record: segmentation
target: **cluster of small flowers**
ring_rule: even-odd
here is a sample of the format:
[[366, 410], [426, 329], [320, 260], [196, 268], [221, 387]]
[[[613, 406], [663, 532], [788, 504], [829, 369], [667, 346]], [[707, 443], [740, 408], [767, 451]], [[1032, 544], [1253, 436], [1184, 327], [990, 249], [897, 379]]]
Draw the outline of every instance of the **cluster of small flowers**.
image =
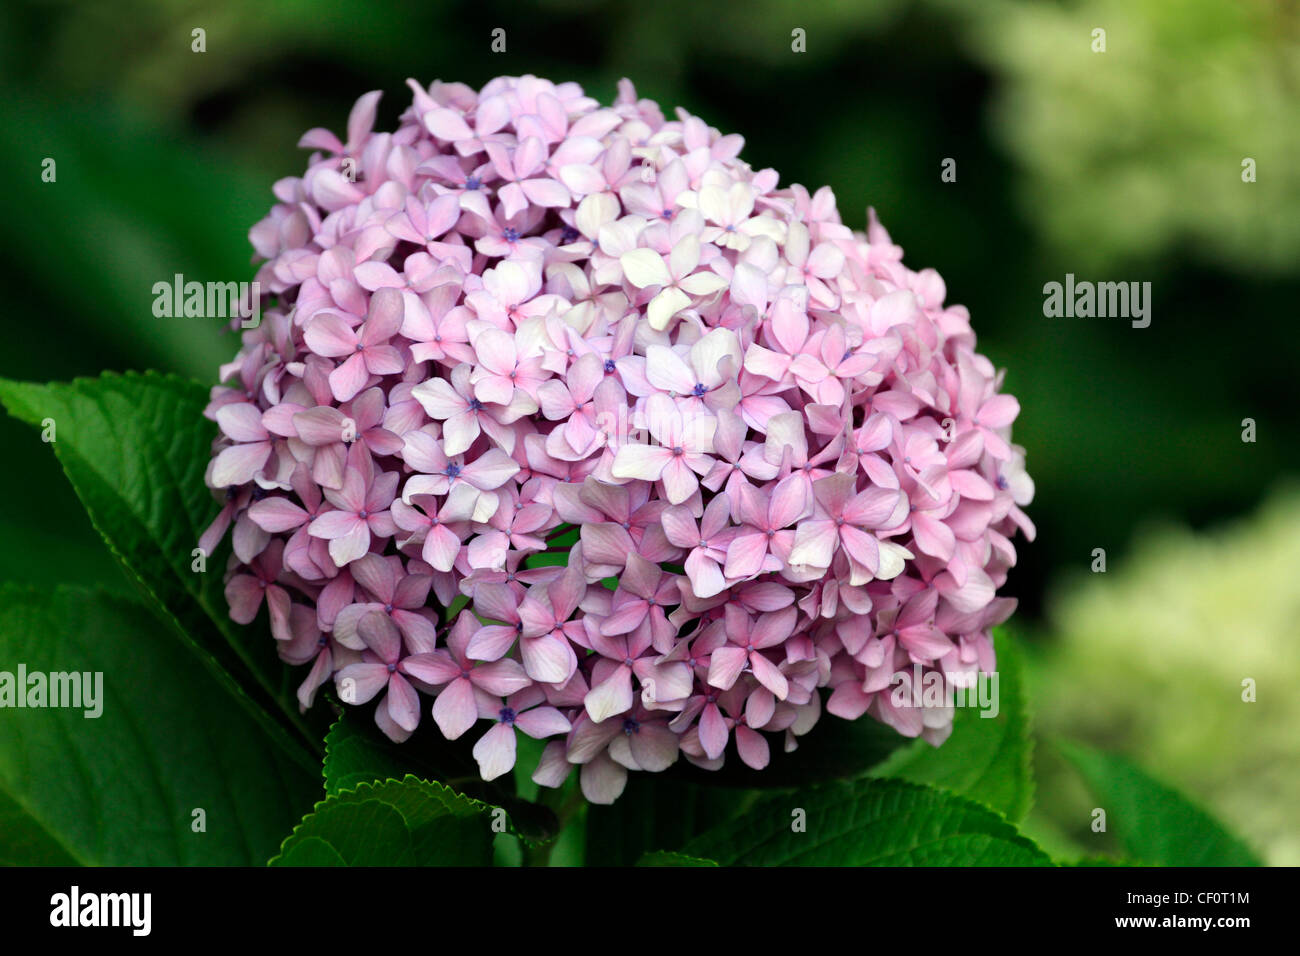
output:
[[221, 428], [206, 481], [226, 503], [200, 544], [209, 554], [234, 526], [226, 593], [234, 620], [251, 623], [264, 601], [283, 660], [312, 667], [297, 696], [305, 709], [331, 677], [345, 703], [377, 702], [377, 724], [398, 742], [416, 730], [428, 694], [436, 727], [450, 740], [492, 722], [472, 750], [486, 780], [514, 767], [517, 731], [547, 741], [533, 779], [557, 787], [577, 765], [588, 800], [611, 803], [631, 770], [662, 771], [679, 758], [715, 770], [733, 738], [740, 761], [759, 770], [769, 762], [769, 731], [790, 750], [826, 710], [848, 720], [868, 715], [938, 745], [951, 730], [952, 706], [898, 706], [890, 692], [919, 666], [961, 686], [995, 665], [989, 632], [1015, 605], [996, 594], [1016, 556], [1010, 537], [1034, 529], [1020, 509], [1033, 494], [1020, 449], [1007, 443], [1018, 405], [976, 346], [965, 308], [944, 305], [945, 284], [933, 270], [911, 272], [873, 214], [865, 236], [842, 226], [831, 190], [777, 189], [777, 174], [739, 161], [742, 143], [680, 110], [672, 121], [623, 81], [615, 105], [603, 108], [577, 86], [528, 77], [494, 79], [478, 93], [460, 84], [418, 85], [395, 133], [372, 132], [379, 93], [363, 95], [350, 115], [346, 141], [314, 129], [300, 143], [314, 151], [305, 175], [276, 183], [277, 205], [250, 233], [267, 302], [206, 410]]

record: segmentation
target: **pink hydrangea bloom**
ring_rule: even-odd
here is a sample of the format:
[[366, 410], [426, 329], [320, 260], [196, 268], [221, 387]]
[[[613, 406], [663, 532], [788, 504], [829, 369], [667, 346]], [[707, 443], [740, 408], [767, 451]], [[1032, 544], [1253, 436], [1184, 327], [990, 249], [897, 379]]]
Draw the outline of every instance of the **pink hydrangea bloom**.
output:
[[[868, 716], [939, 745], [952, 729], [952, 707], [898, 706], [889, 691], [921, 668], [964, 686], [995, 665], [990, 633], [1015, 607], [997, 594], [1015, 560], [1014, 533], [1035, 533], [1024, 511], [1033, 489], [1009, 430], [1019, 408], [976, 345], [966, 308], [945, 304], [946, 287], [934, 270], [911, 271], [872, 212], [865, 235], [843, 226], [828, 187], [811, 194], [739, 159], [742, 143], [681, 110], [671, 120], [624, 81], [613, 106], [602, 106], [577, 87], [528, 76], [496, 78], [478, 92], [458, 84], [410, 85], [415, 97], [394, 133], [373, 131], [379, 93], [362, 96], [348, 121], [346, 143], [322, 129], [306, 134], [307, 172], [275, 184], [276, 206], [249, 234], [259, 260], [264, 316], [214, 389], [208, 414], [220, 427], [207, 482], [225, 501], [203, 547], [235, 528], [227, 591], [234, 619], [250, 622], [265, 599], [282, 658], [311, 668], [298, 697], [305, 708], [332, 677], [349, 703], [377, 699], [376, 722], [401, 741], [427, 717], [451, 740], [482, 723], [473, 752], [488, 779], [515, 763], [515, 729], [549, 741], [534, 779], [557, 787], [576, 766], [589, 800], [615, 800], [631, 771], [660, 772], [680, 758], [713, 770], [730, 758], [765, 767], [772, 733], [788, 751], [825, 711], [846, 719]], [[461, 595], [470, 603], [453, 621], [446, 609]]]

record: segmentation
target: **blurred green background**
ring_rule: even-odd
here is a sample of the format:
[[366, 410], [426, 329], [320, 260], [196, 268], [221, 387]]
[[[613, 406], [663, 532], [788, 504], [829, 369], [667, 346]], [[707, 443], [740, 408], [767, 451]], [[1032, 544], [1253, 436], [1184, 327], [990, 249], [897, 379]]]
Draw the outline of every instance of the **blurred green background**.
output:
[[[529, 73], [578, 82], [606, 101], [623, 75], [667, 109], [680, 104], [722, 130], [746, 136], [745, 160], [812, 188], [832, 184], [845, 222], [860, 229], [872, 204], [914, 268], [937, 267], [1024, 408], [1014, 430], [1037, 484], [1038, 542], [1024, 547], [1008, 589], [1023, 601], [1017, 628], [1032, 641], [1043, 739], [1037, 836], [1059, 847], [1098, 853], [1067, 772], [1052, 759], [1050, 734], [1063, 728], [1134, 757], [1222, 814], [1274, 862], [1300, 863], [1295, 812], [1300, 805], [1300, 554], [1300, 503], [1287, 481], [1300, 473], [1295, 385], [1300, 374], [1300, 3], [1281, 0], [1093, 0], [1075, 3], [933, 0], [609, 4], [586, 0], [406, 4], [385, 0], [7, 2], [0, 16], [0, 208], [7, 333], [0, 375], [28, 380], [65, 379], [109, 369], [163, 368], [209, 382], [237, 344], [205, 319], [154, 319], [152, 284], [178, 273], [205, 281], [251, 278], [247, 229], [267, 212], [274, 180], [303, 170], [297, 137], [312, 126], [341, 130], [353, 100], [368, 89], [384, 89], [379, 126], [391, 125], [408, 102], [407, 76], [481, 84], [495, 75]], [[68, 581], [126, 587], [48, 452], [27, 428], [4, 418], [0, 578], [44, 584]], [[1121, 319], [1044, 319], [1042, 286], [1069, 273], [1082, 279], [1152, 283], [1151, 327], [1137, 330]], [[1241, 679], [1260, 681], [1256, 705], [1240, 701]], [[1106, 549], [1107, 574], [1090, 573], [1094, 548]], [[506, 53], [489, 51], [493, 29], [506, 30]], [[1255, 419], [1258, 441], [1242, 442], [1242, 419]], [[944, 159], [956, 159], [956, 182], [940, 181]], [[56, 160], [57, 181], [41, 181], [44, 159]], [[806, 52], [791, 51], [794, 29], [806, 31]], [[1254, 159], [1257, 182], [1242, 182], [1244, 159]], [[205, 30], [206, 52], [192, 52], [194, 29]]]

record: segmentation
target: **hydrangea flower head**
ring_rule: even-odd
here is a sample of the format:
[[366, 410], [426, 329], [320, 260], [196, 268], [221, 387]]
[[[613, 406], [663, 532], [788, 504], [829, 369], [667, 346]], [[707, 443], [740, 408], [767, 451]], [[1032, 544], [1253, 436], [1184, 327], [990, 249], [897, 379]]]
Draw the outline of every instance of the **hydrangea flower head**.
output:
[[830, 189], [780, 188], [775, 170], [754, 170], [739, 158], [743, 143], [679, 109], [671, 120], [624, 81], [613, 106], [603, 107], [576, 85], [500, 77], [477, 92], [460, 84], [418, 85], [395, 133], [373, 131], [379, 93], [363, 95], [349, 117], [346, 142], [320, 129], [302, 137], [312, 154], [305, 174], [275, 184], [276, 206], [251, 232], [265, 303], [207, 409], [220, 428], [207, 481], [227, 504], [201, 544], [210, 551], [233, 526], [227, 593], [235, 620], [252, 621], [264, 593], [282, 658], [311, 668], [298, 694], [304, 709], [329, 680], [347, 704], [375, 702], [375, 721], [399, 742], [427, 719], [449, 740], [469, 734], [485, 780], [513, 769], [518, 733], [548, 742], [533, 779], [557, 787], [577, 768], [588, 800], [614, 801], [631, 771], [660, 772], [681, 759], [710, 770], [736, 759], [761, 770], [774, 742], [792, 750], [823, 714], [873, 718], [939, 745], [952, 729], [952, 706], [896, 706], [892, 678], [919, 667], [959, 684], [995, 667], [990, 632], [1015, 604], [996, 595], [1017, 557], [1011, 538], [1034, 529], [1022, 510], [1034, 492], [1009, 430], [1019, 408], [976, 345], [966, 308], [945, 304], [945, 284], [933, 270], [910, 271], [873, 212], [865, 235], [842, 225]]

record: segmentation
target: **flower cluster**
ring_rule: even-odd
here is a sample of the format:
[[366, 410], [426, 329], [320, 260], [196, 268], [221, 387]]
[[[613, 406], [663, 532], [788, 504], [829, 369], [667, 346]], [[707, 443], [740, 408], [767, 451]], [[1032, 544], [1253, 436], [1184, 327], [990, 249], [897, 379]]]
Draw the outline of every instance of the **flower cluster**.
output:
[[305, 175], [276, 183], [277, 205], [251, 232], [265, 308], [206, 411], [221, 429], [206, 480], [226, 504], [200, 544], [209, 554], [233, 526], [227, 595], [235, 621], [252, 622], [264, 600], [282, 659], [311, 667], [298, 695], [304, 709], [329, 679], [348, 704], [378, 700], [374, 717], [388, 737], [403, 741], [428, 714], [447, 739], [481, 733], [472, 749], [486, 780], [514, 767], [517, 731], [547, 742], [533, 779], [558, 787], [576, 765], [588, 800], [614, 801], [631, 770], [662, 771], [680, 758], [716, 770], [732, 744], [745, 765], [764, 768], [772, 741], [792, 750], [825, 710], [849, 720], [865, 714], [938, 745], [951, 730], [952, 705], [900, 706], [890, 692], [924, 669], [961, 686], [995, 665], [989, 632], [1015, 605], [996, 594], [1016, 556], [1010, 537], [1034, 529], [1020, 509], [1033, 496], [1020, 449], [1007, 442], [1018, 407], [976, 345], [965, 308], [944, 305], [945, 284], [933, 270], [910, 271], [873, 213], [865, 236], [842, 226], [829, 188], [810, 194], [738, 159], [743, 142], [680, 110], [671, 121], [624, 80], [614, 105], [603, 108], [576, 86], [529, 77], [493, 79], [479, 93], [459, 84], [410, 85], [415, 97], [393, 134], [373, 132], [378, 92], [357, 101], [344, 140], [318, 129], [301, 139], [313, 152]]

